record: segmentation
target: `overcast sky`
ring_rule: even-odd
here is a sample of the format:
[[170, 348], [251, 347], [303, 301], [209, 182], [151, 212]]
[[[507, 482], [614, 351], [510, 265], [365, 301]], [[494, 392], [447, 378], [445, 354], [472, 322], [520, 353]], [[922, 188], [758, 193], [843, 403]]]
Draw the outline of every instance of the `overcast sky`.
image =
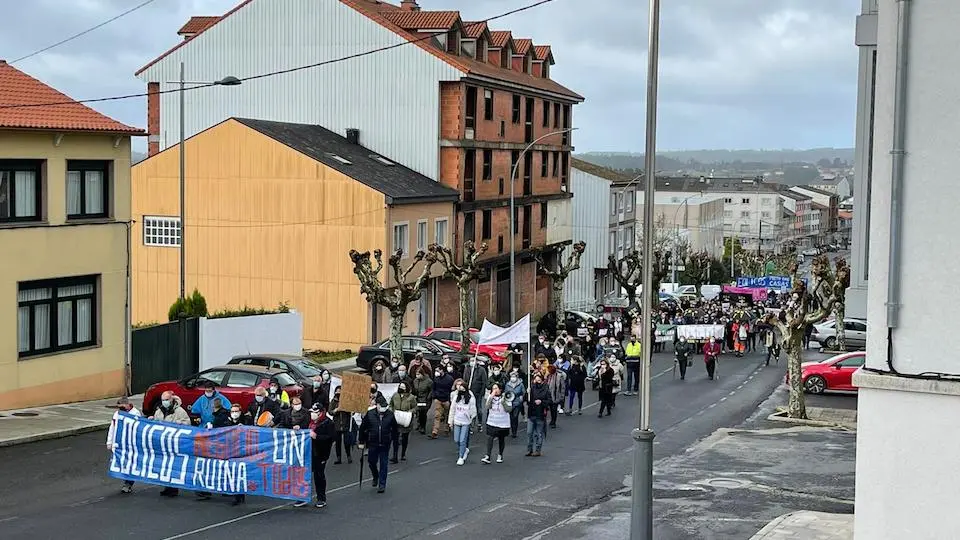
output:
[[[662, 150], [731, 148], [853, 147], [857, 67], [854, 27], [860, 0], [668, 0], [662, 11], [658, 148]], [[494, 22], [493, 29], [511, 29], [516, 37], [532, 37], [535, 43], [552, 45], [556, 63], [551, 76], [587, 98], [574, 111], [578, 151], [643, 151], [647, 24], [647, 2], [640, 0], [556, 0], [540, 7]], [[17, 67], [78, 99], [142, 92], [146, 87], [132, 75], [137, 69], [179, 41], [175, 31], [192, 15], [221, 15], [240, 0], [157, 0], [150, 5], [67, 44], [17, 63]], [[10, 61], [102, 22], [138, 4], [143, 0], [3, 0], [3, 30], [0, 34], [0, 58]], [[419, 0], [423, 9], [460, 9], [465, 20], [485, 19], [533, 0]], [[145, 101], [134, 99], [93, 106], [124, 123], [145, 127]]]

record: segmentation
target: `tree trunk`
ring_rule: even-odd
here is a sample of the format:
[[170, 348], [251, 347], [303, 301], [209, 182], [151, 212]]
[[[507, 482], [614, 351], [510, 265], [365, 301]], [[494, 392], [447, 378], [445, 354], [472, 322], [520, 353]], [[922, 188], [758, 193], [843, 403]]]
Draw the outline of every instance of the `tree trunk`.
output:
[[790, 328], [785, 342], [787, 355], [790, 390], [788, 408], [788, 417], [798, 419], [806, 419], [805, 398], [803, 387], [801, 364], [802, 345], [804, 330], [803, 325], [799, 328]]
[[402, 339], [405, 310], [391, 312], [390, 327], [390, 352], [391, 360], [403, 364]]
[[458, 283], [459, 299], [459, 309], [461, 334], [460, 347], [460, 353], [469, 353], [470, 341], [469, 333], [470, 323], [469, 309], [470, 289], [470, 282], [462, 284]]
[[845, 326], [844, 322], [845, 316], [845, 305], [841, 302], [836, 302], [834, 310], [836, 325], [835, 323], [836, 335], [836, 346], [838, 351], [845, 352], [846, 350], [845, 337]]
[[563, 307], [564, 280], [555, 278], [550, 281], [552, 281], [552, 307], [556, 317], [557, 336], [559, 336], [566, 330], [565, 321], [565, 311]]

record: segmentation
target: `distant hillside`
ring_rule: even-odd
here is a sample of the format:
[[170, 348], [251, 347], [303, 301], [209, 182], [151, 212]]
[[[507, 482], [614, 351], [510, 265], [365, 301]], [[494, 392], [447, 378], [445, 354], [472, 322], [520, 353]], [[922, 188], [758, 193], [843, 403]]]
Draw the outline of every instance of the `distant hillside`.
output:
[[[748, 171], [792, 164], [816, 164], [828, 161], [851, 165], [854, 159], [854, 148], [817, 148], [804, 150], [783, 149], [779, 150], [699, 150], [659, 152], [657, 158], [657, 169], [666, 172], [683, 170], [696, 171], [705, 171], [722, 166], [729, 169]], [[575, 157], [600, 165], [617, 169], [642, 169], [644, 164], [644, 154], [624, 152], [588, 152]]]
[[143, 160], [147, 157], [146, 153], [139, 152], [135, 151], [131, 151], [131, 163], [134, 164], [138, 163]]

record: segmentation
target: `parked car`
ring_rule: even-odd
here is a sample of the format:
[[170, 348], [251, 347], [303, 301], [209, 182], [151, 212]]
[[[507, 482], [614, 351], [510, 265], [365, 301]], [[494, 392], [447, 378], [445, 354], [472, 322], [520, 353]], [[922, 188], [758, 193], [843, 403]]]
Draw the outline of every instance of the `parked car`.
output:
[[865, 364], [866, 352], [850, 352], [837, 355], [820, 362], [808, 362], [801, 365], [802, 378], [804, 391], [809, 393], [820, 394], [828, 390], [856, 391], [858, 389], [852, 383], [852, 376], [854, 372]]
[[[508, 345], [503, 344], [493, 345], [478, 345], [479, 339], [479, 330], [472, 328], [468, 329], [469, 339], [469, 353], [483, 358], [485, 362], [489, 363], [491, 361], [498, 363], [503, 361], [507, 354]], [[462, 332], [460, 328], [429, 328], [421, 335], [428, 338], [440, 341], [452, 348], [459, 351], [461, 344], [461, 338]]]
[[276, 354], [249, 354], [236, 356], [229, 361], [228, 365], [260, 366], [280, 371], [287, 371], [300, 383], [312, 384], [313, 377], [321, 375], [324, 370], [321, 366], [308, 359], [298, 355]]
[[[441, 341], [421, 336], [412, 335], [402, 337], [403, 364], [407, 365], [418, 352], [422, 352], [424, 357], [434, 366], [438, 364], [444, 354], [448, 355], [453, 363], [459, 366], [467, 361], [467, 357]], [[356, 358], [356, 366], [365, 371], [369, 371], [374, 363], [378, 360], [390, 361], [390, 347], [389, 338], [374, 344], [361, 347]]]
[[[594, 315], [581, 311], [565, 311], [564, 327], [568, 334], [576, 336], [576, 332], [582, 322], [586, 324], [591, 322], [596, 323], [598, 319]], [[551, 311], [543, 315], [538, 323], [537, 328], [537, 333], [543, 333], [553, 338], [556, 338], [556, 316], [555, 312]]]
[[[863, 319], [851, 318], [844, 319], [845, 341], [845, 345], [850, 348], [855, 349], [865, 349], [866, 345], [867, 321]], [[814, 326], [811, 336], [811, 340], [821, 345], [822, 349], [833, 350], [837, 343], [836, 330], [836, 320], [830, 320]]]
[[189, 414], [192, 405], [203, 393], [206, 382], [213, 382], [219, 391], [232, 403], [237, 403], [244, 409], [253, 401], [256, 387], [267, 387], [274, 377], [291, 397], [300, 395], [303, 389], [291, 372], [250, 365], [226, 365], [205, 370], [177, 381], [169, 381], [157, 383], [149, 387], [145, 393], [142, 411], [146, 415], [152, 415], [158, 407], [162, 393], [169, 389], [181, 398], [183, 406]]
[[802, 251], [802, 255], [807, 256], [817, 256], [821, 254], [821, 250], [817, 248], [809, 248]]

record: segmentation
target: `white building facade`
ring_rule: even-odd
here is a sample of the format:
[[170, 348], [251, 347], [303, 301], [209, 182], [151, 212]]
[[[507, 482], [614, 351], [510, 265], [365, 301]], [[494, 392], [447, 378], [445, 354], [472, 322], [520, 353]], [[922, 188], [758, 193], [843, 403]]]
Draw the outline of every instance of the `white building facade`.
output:
[[586, 245], [580, 264], [580, 269], [572, 273], [565, 283], [564, 295], [567, 309], [591, 311], [596, 307], [600, 299], [608, 292], [605, 277], [607, 273], [608, 257], [612, 248], [608, 240], [609, 217], [611, 213], [611, 189], [612, 181], [579, 169], [575, 161], [571, 169], [571, 189], [574, 194], [572, 201], [572, 233], [574, 241], [584, 241]]
[[[870, 201], [855, 209], [854, 254], [869, 257], [867, 367], [854, 375], [854, 383], [859, 387], [856, 488], [855, 531], [856, 540], [937, 540], [957, 538], [960, 533], [960, 482], [956, 481], [957, 449], [960, 445], [960, 351], [941, 339], [956, 334], [957, 320], [942, 308], [960, 303], [960, 291], [954, 286], [960, 255], [955, 232], [956, 201], [960, 199], [960, 185], [952, 179], [960, 164], [957, 129], [960, 119], [960, 73], [943, 67], [943, 53], [960, 49], [960, 12], [954, 2], [879, 0], [877, 17], [860, 18], [857, 35], [867, 42], [871, 32], [862, 29], [876, 20], [876, 82], [873, 139], [858, 131], [857, 144], [872, 147], [872, 167], [868, 167], [869, 189], [856, 191], [857, 202]], [[867, 272], [855, 255], [853, 270], [865, 284]], [[861, 69], [861, 86], [871, 86], [872, 70]], [[864, 221], [868, 205], [869, 246], [856, 245], [865, 238]], [[903, 157], [902, 174], [894, 164], [899, 155]], [[872, 54], [866, 49], [867, 64], [872, 64]], [[896, 74], [904, 73], [901, 86]], [[858, 161], [858, 177], [864, 169]]]

